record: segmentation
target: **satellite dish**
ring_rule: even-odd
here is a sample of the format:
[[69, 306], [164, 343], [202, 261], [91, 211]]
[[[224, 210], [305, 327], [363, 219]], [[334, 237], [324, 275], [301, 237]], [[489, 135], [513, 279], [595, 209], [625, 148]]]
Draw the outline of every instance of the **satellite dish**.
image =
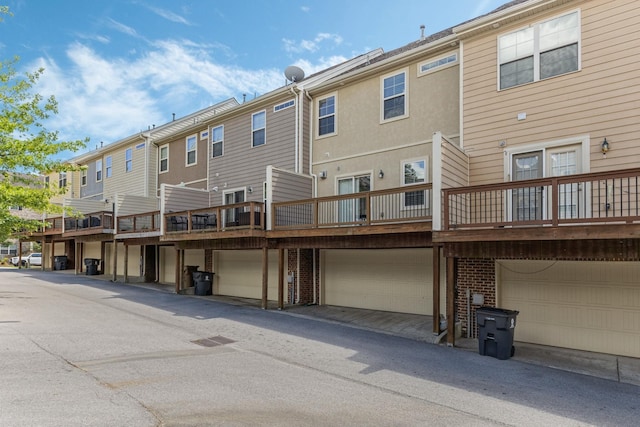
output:
[[289, 81], [294, 82], [298, 82], [303, 80], [305, 76], [304, 72], [301, 68], [292, 65], [287, 67], [284, 72], [285, 76]]

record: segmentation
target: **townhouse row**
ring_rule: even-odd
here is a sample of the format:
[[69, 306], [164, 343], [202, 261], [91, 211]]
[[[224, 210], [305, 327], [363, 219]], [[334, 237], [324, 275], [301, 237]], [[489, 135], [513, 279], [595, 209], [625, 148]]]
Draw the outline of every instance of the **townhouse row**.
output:
[[[68, 256], [68, 266], [79, 274], [86, 270], [85, 259], [100, 259], [99, 272], [117, 280], [174, 283], [178, 293], [187, 288], [183, 273], [190, 265], [214, 273], [213, 294], [261, 299], [263, 306], [303, 303], [336, 305], [434, 316], [434, 333], [441, 333], [441, 318], [450, 326], [458, 322], [465, 336], [476, 337], [475, 310], [485, 304], [519, 311], [515, 340], [640, 358], [640, 289], [639, 200], [640, 75], [634, 58], [640, 53], [640, 6], [634, 0], [516, 0], [488, 14], [390, 51], [375, 50], [241, 104], [233, 98], [71, 159], [84, 170], [72, 175], [51, 177], [70, 189], [62, 203], [81, 215], [46, 219], [43, 230], [26, 238], [42, 242], [46, 268], [53, 268], [55, 256]], [[455, 334], [447, 334], [448, 343], [455, 344]]]

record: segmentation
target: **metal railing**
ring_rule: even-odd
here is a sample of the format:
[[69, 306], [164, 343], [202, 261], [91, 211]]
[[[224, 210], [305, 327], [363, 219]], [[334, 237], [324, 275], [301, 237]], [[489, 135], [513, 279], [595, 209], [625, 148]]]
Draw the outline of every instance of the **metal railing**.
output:
[[618, 171], [593, 173], [457, 188], [443, 189], [443, 230], [482, 228], [530, 226], [551, 226], [605, 223], [629, 223], [640, 222], [640, 168]]
[[160, 211], [150, 212], [130, 215], [118, 216], [117, 221], [117, 233], [137, 233], [159, 231], [160, 229], [160, 223], [159, 219], [160, 215]]
[[432, 221], [432, 184], [429, 183], [385, 190], [358, 193], [276, 203], [272, 204], [273, 230], [315, 228], [391, 224]]
[[243, 229], [254, 229], [261, 230], [265, 229], [265, 219], [264, 204], [257, 202], [245, 202], [221, 206], [166, 213], [164, 214], [165, 228], [165, 233], [220, 232]]

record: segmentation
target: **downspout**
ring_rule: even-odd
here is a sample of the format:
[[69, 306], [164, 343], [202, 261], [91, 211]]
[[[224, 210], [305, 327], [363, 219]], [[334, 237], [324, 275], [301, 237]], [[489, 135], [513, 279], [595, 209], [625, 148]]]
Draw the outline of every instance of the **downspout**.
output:
[[[296, 100], [295, 107], [296, 111], [295, 116], [294, 146], [294, 172], [299, 173], [300, 154], [299, 151], [299, 116], [300, 106], [298, 101]], [[295, 87], [291, 85], [290, 90], [296, 99], [298, 99], [300, 94], [296, 92]]]
[[[314, 137], [313, 128], [314, 120], [313, 116], [314, 112], [314, 107], [313, 98], [309, 95], [308, 91], [304, 90], [305, 97], [310, 101], [309, 116], [309, 174], [312, 178], [313, 194], [313, 198], [317, 198], [318, 193], [317, 189], [318, 179], [317, 175], [313, 171], [313, 145]], [[312, 261], [313, 269], [312, 267], [313, 275], [312, 279], [313, 293], [313, 304], [318, 304], [317, 279], [316, 261], [317, 257], [316, 258], [317, 249], [312, 247]]]

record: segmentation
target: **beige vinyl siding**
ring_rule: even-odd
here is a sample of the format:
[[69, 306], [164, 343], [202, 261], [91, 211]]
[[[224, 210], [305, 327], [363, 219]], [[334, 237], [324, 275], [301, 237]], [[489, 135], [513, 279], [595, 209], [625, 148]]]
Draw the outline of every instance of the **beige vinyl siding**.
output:
[[[116, 193], [121, 192], [126, 189], [127, 194], [141, 196], [145, 196], [145, 166], [146, 168], [145, 155], [146, 151], [145, 147], [137, 149], [136, 145], [145, 144], [142, 140], [135, 142], [108, 153], [105, 153], [105, 157], [110, 155], [112, 159], [112, 176], [106, 179], [106, 167], [103, 161], [103, 176], [104, 198], [114, 197]], [[131, 172], [125, 172], [125, 162], [126, 150], [130, 148], [132, 151], [132, 168]]]
[[202, 208], [209, 207], [209, 193], [203, 190], [193, 189], [185, 187], [164, 186], [164, 213], [177, 212]]
[[[504, 179], [504, 155], [499, 143], [505, 140], [507, 148], [574, 137], [578, 135], [590, 135], [591, 153], [582, 153], [591, 159], [590, 168], [592, 172], [638, 166], [636, 159], [640, 151], [637, 145], [637, 136], [640, 131], [636, 105], [640, 86], [636, 59], [640, 53], [640, 33], [635, 30], [640, 23], [640, 9], [634, 0], [607, 2], [573, 2], [566, 6], [556, 8], [529, 20], [522, 20], [477, 38], [464, 41], [465, 62], [464, 75], [464, 145], [470, 157], [472, 184], [500, 182]], [[497, 37], [530, 24], [577, 9], [581, 9], [581, 70], [564, 75], [500, 91], [497, 90]], [[600, 144], [605, 136], [613, 148], [605, 158], [600, 154]], [[526, 120], [517, 120], [518, 113], [526, 113]], [[611, 22], [611, 29], [602, 23]]]
[[115, 199], [117, 216], [131, 215], [155, 211], [159, 210], [159, 199], [154, 197], [143, 197], [126, 194], [119, 194]]
[[158, 150], [154, 144], [149, 143], [147, 147], [148, 157], [148, 161], [146, 170], [147, 176], [147, 184], [146, 191], [144, 195], [146, 197], [153, 197], [157, 195], [158, 181], [158, 174], [159, 170], [158, 159]]
[[[168, 143], [169, 154], [168, 165], [169, 169], [168, 172], [156, 175], [158, 189], [164, 184], [175, 185], [183, 183], [188, 187], [192, 188], [207, 189], [207, 167], [209, 152], [208, 146], [209, 142], [209, 138], [201, 139], [200, 137], [201, 133], [207, 131], [207, 126], [203, 127], [199, 126], [174, 136], [169, 140], [154, 141], [157, 145], [162, 146]], [[197, 164], [186, 167], [186, 138], [196, 135], [197, 153]], [[158, 171], [158, 149], [154, 147], [153, 152], [154, 170]]]
[[112, 207], [111, 203], [106, 203], [102, 201], [91, 200], [77, 199], [69, 199], [65, 200], [65, 207], [71, 207], [73, 211], [85, 214], [95, 213], [105, 211], [111, 211]]
[[447, 141], [443, 137], [442, 150], [442, 188], [451, 188], [467, 186], [469, 182], [469, 160], [467, 155], [457, 146]]
[[311, 198], [313, 194], [312, 192], [313, 180], [311, 176], [298, 174], [283, 170], [274, 168], [272, 174], [272, 200], [274, 203], [286, 201], [298, 200]]
[[[310, 134], [307, 130], [302, 133], [302, 169], [300, 172], [305, 174], [309, 174], [310, 156]], [[302, 121], [301, 128], [306, 130], [310, 129], [310, 117], [311, 101], [305, 98], [303, 104], [299, 107], [303, 110], [302, 113]]]
[[640, 280], [640, 262], [548, 261], [499, 260], [497, 264], [498, 290], [498, 304], [502, 307], [519, 311], [515, 333], [515, 340], [525, 342], [633, 357], [640, 355]]
[[[290, 99], [290, 95], [264, 107], [258, 107], [254, 110], [244, 112], [239, 116], [224, 121], [224, 155], [219, 157], [210, 159], [210, 181], [209, 188], [218, 187], [219, 191], [212, 194], [212, 205], [223, 205], [223, 189], [233, 189], [251, 186], [255, 191], [246, 194], [247, 201], [263, 201], [263, 183], [266, 179], [266, 167], [270, 165], [279, 168], [289, 170], [295, 170], [295, 107], [285, 109], [277, 112], [273, 112], [273, 106]], [[256, 147], [251, 147], [251, 115], [262, 110], [266, 110], [266, 144]]]

